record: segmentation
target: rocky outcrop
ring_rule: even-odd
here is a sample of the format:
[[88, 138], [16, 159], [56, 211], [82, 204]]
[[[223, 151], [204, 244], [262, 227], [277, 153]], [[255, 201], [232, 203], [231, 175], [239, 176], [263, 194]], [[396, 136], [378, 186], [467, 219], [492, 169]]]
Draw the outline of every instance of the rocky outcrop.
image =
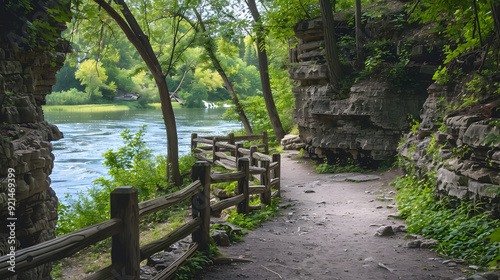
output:
[[[5, 19], [16, 15], [8, 15], [0, 24], [0, 88], [0, 219], [2, 223], [0, 230], [0, 255], [11, 254], [11, 246], [20, 249], [54, 238], [57, 219], [58, 200], [54, 192], [50, 187], [50, 177], [54, 159], [51, 142], [62, 138], [62, 133], [54, 126], [47, 123], [44, 119], [42, 107], [45, 103], [45, 96], [51, 93], [52, 86], [55, 82], [55, 74], [63, 65], [65, 58], [63, 41], [39, 43], [35, 46], [30, 45], [30, 38], [25, 31], [27, 20], [36, 14], [38, 18], [50, 18], [47, 14], [47, 7], [70, 7], [55, 0], [46, 0], [33, 4], [35, 9], [22, 18], [17, 18], [6, 25], [2, 24]], [[11, 279], [50, 279], [51, 263], [10, 278]], [[64, 23], [50, 22], [58, 34], [67, 27]], [[15, 229], [6, 225], [15, 224]]]
[[[357, 82], [343, 95], [333, 92], [329, 87], [321, 20], [314, 20], [298, 24], [295, 29], [298, 45], [292, 52], [291, 61], [295, 65], [289, 70], [291, 78], [300, 83], [294, 89], [296, 101], [294, 120], [298, 125], [301, 139], [306, 143], [305, 149], [311, 154], [329, 158], [352, 157], [359, 160], [376, 161], [387, 159], [399, 152], [402, 162], [419, 176], [436, 179], [436, 193], [450, 202], [468, 200], [473, 203], [482, 202], [483, 208], [491, 211], [500, 217], [500, 120], [500, 99], [496, 92], [500, 79], [498, 75], [485, 76], [489, 84], [474, 84], [474, 72], [484, 65], [483, 57], [473, 52], [447, 64], [449, 78], [446, 85], [435, 83], [431, 78], [442, 61], [441, 47], [433, 47], [434, 41], [429, 26], [409, 26], [405, 29], [393, 25], [400, 10], [395, 6], [390, 12], [375, 18], [367, 19], [363, 28], [364, 38], [369, 42], [390, 40], [394, 49], [385, 51], [399, 54], [406, 53], [407, 63], [404, 67], [416, 82], [416, 86], [410, 87], [404, 84], [396, 90], [388, 78], [387, 72], [382, 71]], [[338, 42], [347, 36], [353, 37], [353, 31], [339, 13], [336, 13], [336, 30]], [[344, 43], [338, 46], [345, 60], [354, 66], [354, 46], [348, 46]], [[409, 132], [409, 114], [422, 121]], [[384, 61], [384, 66], [393, 67], [395, 62]], [[453, 73], [464, 73], [459, 77], [452, 78]], [[463, 61], [472, 61], [467, 68]]]
[[[347, 95], [343, 97], [335, 96], [327, 80], [327, 68], [325, 58], [322, 24], [318, 19], [298, 24], [295, 29], [296, 37], [300, 40], [290, 61], [298, 63], [288, 71], [292, 79], [299, 81], [300, 85], [293, 89], [295, 95], [296, 105], [294, 113], [294, 120], [298, 125], [300, 136], [307, 145], [306, 149], [311, 154], [316, 154], [321, 157], [325, 156], [334, 158], [339, 155], [350, 157], [369, 162], [386, 160], [394, 156], [403, 131], [408, 128], [408, 115], [418, 115], [427, 94], [425, 88], [430, 82], [430, 75], [422, 74], [426, 80], [423, 87], [419, 86], [402, 90], [395, 90], [391, 84], [383, 79], [364, 80], [356, 83], [351, 87]], [[368, 21], [365, 32], [367, 38], [380, 39], [382, 32], [372, 33], [368, 27], [374, 27], [377, 23]], [[339, 33], [353, 32], [348, 27], [347, 23], [340, 18], [337, 23]], [[384, 21], [385, 28], [391, 28], [389, 21]], [[414, 60], [411, 67], [422, 67], [423, 63], [416, 65]], [[345, 53], [344, 58], [353, 57], [349, 53]]]
[[436, 193], [442, 197], [446, 197], [451, 201], [467, 200], [473, 203], [484, 202], [482, 207], [486, 210], [491, 210], [496, 216], [500, 216], [500, 143], [488, 143], [487, 138], [500, 135], [500, 127], [494, 124], [499, 118], [495, 115], [500, 109], [500, 103], [497, 96], [485, 97], [484, 101], [461, 110], [447, 110], [445, 107], [457, 100], [464, 94], [466, 83], [462, 82], [454, 86], [446, 86], [434, 84], [429, 88], [429, 96], [424, 104], [421, 117], [422, 121], [416, 130], [407, 135], [399, 150], [401, 156], [406, 159], [406, 164], [415, 166], [419, 175], [423, 177], [435, 176], [436, 182]]

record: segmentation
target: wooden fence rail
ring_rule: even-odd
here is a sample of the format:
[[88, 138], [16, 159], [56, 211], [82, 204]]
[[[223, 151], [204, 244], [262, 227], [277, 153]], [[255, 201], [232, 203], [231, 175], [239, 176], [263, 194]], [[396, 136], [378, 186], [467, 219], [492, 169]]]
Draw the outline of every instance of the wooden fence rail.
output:
[[[249, 186], [250, 172], [250, 160], [240, 156], [237, 161], [237, 172], [227, 173], [210, 174], [210, 164], [205, 161], [196, 162], [192, 169], [192, 177], [193, 183], [180, 191], [147, 201], [138, 203], [138, 194], [136, 189], [132, 187], [120, 187], [113, 190], [110, 196], [111, 211], [109, 220], [30, 247], [15, 251], [15, 272], [10, 271], [9, 256], [0, 256], [0, 279], [4, 279], [40, 265], [68, 257], [81, 250], [100, 241], [111, 237], [111, 265], [86, 277], [87, 280], [116, 279], [139, 279], [141, 261], [164, 249], [191, 234], [193, 242], [191, 246], [184, 254], [153, 278], [156, 280], [171, 279], [181, 264], [198, 250], [208, 251], [210, 241], [210, 214], [227, 208], [236, 204], [238, 213], [248, 214], [250, 209], [249, 202], [249, 195], [260, 193], [267, 199], [268, 191], [273, 184], [273, 180], [279, 184], [279, 178], [268, 180], [271, 171], [279, 176], [279, 156], [272, 155], [273, 163], [259, 167], [261, 176], [266, 183], [262, 186]], [[139, 223], [141, 217], [175, 205], [190, 198], [192, 206], [192, 220], [152, 242], [139, 247]], [[238, 181], [237, 188], [239, 195], [210, 205], [210, 185], [214, 183]], [[239, 145], [234, 145], [236, 155]], [[232, 142], [240, 138], [232, 136]], [[219, 145], [224, 148], [232, 148], [226, 145]], [[264, 162], [270, 162], [266, 156]], [[217, 141], [213, 137], [210, 141]]]
[[[250, 161], [249, 171], [253, 178], [259, 181], [261, 185], [250, 187], [250, 194], [261, 194], [261, 200], [265, 205], [270, 205], [272, 197], [280, 196], [280, 179], [279, 181], [281, 160], [279, 154], [268, 155], [269, 148], [268, 146], [267, 131], [261, 135], [245, 136], [235, 136], [231, 132], [228, 137], [212, 136], [204, 136], [202, 137], [195, 133], [192, 134], [191, 141], [191, 148], [196, 157], [200, 159], [225, 168], [229, 170], [236, 170], [238, 159], [242, 157], [248, 157]], [[244, 148], [242, 143], [236, 141], [254, 141], [261, 140], [263, 144]], [[224, 182], [217, 177], [218, 175], [212, 175], [212, 182]], [[198, 147], [198, 144], [208, 144], [208, 146]], [[259, 148], [263, 148], [263, 152], [259, 152]]]

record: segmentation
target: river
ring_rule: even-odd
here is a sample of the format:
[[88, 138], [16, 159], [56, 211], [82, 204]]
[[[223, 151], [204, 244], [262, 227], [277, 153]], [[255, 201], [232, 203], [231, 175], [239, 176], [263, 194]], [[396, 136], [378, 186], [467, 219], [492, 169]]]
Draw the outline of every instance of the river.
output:
[[[50, 177], [52, 181], [51, 185], [61, 202], [67, 202], [71, 197], [76, 198], [76, 194], [80, 191], [84, 191], [92, 185], [93, 180], [107, 175], [107, 169], [102, 164], [104, 159], [101, 155], [110, 149], [118, 149], [124, 145], [120, 134], [126, 129], [136, 133], [142, 125], [147, 124], [147, 131], [144, 138], [148, 148], [153, 150], [155, 154], [166, 154], [167, 145], [165, 128], [160, 110], [129, 110], [127, 111], [105, 112], [48, 112], [44, 113], [46, 119], [49, 123], [57, 125], [64, 135], [63, 139], [53, 142], [53, 153], [55, 157], [54, 169]], [[226, 108], [201, 109], [189, 108], [174, 108], [176, 118], [180, 156], [187, 154], [190, 148], [191, 133], [197, 133], [201, 135], [226, 135], [233, 130], [243, 127], [238, 123], [225, 121], [221, 118]]]

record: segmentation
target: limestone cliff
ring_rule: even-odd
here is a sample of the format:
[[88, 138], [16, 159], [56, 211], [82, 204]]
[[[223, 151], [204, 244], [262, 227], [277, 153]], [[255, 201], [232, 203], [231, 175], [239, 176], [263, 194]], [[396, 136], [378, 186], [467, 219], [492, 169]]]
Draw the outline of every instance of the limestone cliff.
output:
[[[296, 63], [289, 71], [292, 79], [301, 82], [294, 89], [296, 104], [294, 115], [302, 139], [307, 145], [307, 151], [311, 154], [316, 154], [321, 157], [326, 156], [329, 160], [341, 157], [352, 157], [368, 165], [392, 158], [395, 154], [402, 132], [408, 129], [408, 117], [418, 115], [427, 95], [426, 88], [431, 82], [432, 73], [435, 68], [434, 61], [421, 61], [424, 40], [416, 41], [412, 38], [413, 47], [409, 56], [410, 61], [407, 67], [415, 76], [414, 85], [404, 85], [396, 88], [391, 81], [383, 77], [365, 78], [354, 83], [343, 96], [335, 96], [329, 86], [325, 58], [322, 25], [321, 20], [313, 20], [297, 24], [295, 31], [298, 43], [291, 60]], [[394, 53], [400, 51], [400, 45], [407, 40], [407, 33], [388, 32], [395, 29], [392, 18], [402, 13], [402, 8], [396, 8], [392, 13], [380, 18], [377, 22], [369, 21], [364, 25], [364, 36], [367, 41], [392, 40], [391, 47]], [[337, 25], [336, 32], [339, 38], [353, 37], [354, 29], [341, 15], [336, 17]], [[344, 58], [352, 65], [354, 45], [345, 45], [341, 48]], [[346, 72], [353, 67], [344, 67]]]
[[[500, 98], [499, 92], [500, 76], [493, 71], [480, 72], [488, 62], [498, 65], [498, 59], [485, 48], [467, 52], [443, 66], [443, 38], [432, 33], [432, 26], [414, 24], [401, 27], [397, 20], [404, 15], [396, 0], [392, 8], [381, 16], [366, 20], [362, 28], [366, 44], [374, 43], [379, 50], [365, 61], [367, 67], [381, 57], [387, 56], [384, 67], [390, 67], [391, 71], [380, 71], [367, 76], [359, 75], [360, 80], [352, 85], [343, 96], [336, 96], [329, 90], [321, 21], [317, 20], [300, 23], [294, 28], [299, 42], [290, 60], [295, 64], [290, 70], [291, 78], [301, 82], [294, 90], [296, 101], [294, 119], [298, 126], [301, 138], [307, 145], [307, 152], [330, 158], [341, 157], [352, 157], [365, 162], [384, 160], [399, 153], [401, 163], [422, 178], [436, 178], [436, 193], [451, 202], [468, 201], [472, 203], [483, 202], [483, 208], [500, 216]], [[354, 45], [342, 43], [343, 38], [353, 38], [353, 29], [340, 13], [336, 19], [337, 23], [336, 32], [343, 56], [351, 66], [345, 69], [354, 69]], [[392, 69], [401, 62], [390, 58], [390, 53], [404, 54], [404, 64], [398, 71], [405, 74], [391, 80]], [[447, 79], [434, 81], [433, 75], [440, 65], [448, 68]], [[409, 114], [419, 121], [410, 130]], [[380, 44], [384, 41], [389, 43], [383, 52]]]
[[[51, 93], [52, 86], [55, 82], [55, 74], [63, 65], [65, 59], [66, 43], [56, 38], [45, 42], [38, 41], [33, 45], [32, 34], [26, 32], [27, 25], [38, 19], [48, 20], [54, 29], [54, 35], [59, 36], [62, 30], [67, 29], [65, 24], [52, 21], [47, 9], [57, 7], [69, 10], [68, 1], [46, 0], [33, 5], [33, 11], [23, 12], [24, 7], [12, 4], [0, 21], [0, 175], [0, 219], [2, 223], [0, 230], [0, 255], [8, 254], [12, 245], [8, 241], [13, 232], [6, 226], [10, 222], [6, 218], [15, 218], [15, 245], [17, 249], [28, 247], [53, 238], [57, 219], [58, 200], [50, 186], [50, 177], [54, 159], [51, 142], [62, 138], [62, 133], [54, 126], [45, 122], [42, 107], [45, 103], [45, 96]], [[51, 263], [13, 277], [11, 279], [50, 279]], [[15, 193], [11, 192], [13, 184], [9, 186], [9, 179], [14, 176]], [[13, 216], [8, 210], [8, 205], [12, 206], [15, 201]]]

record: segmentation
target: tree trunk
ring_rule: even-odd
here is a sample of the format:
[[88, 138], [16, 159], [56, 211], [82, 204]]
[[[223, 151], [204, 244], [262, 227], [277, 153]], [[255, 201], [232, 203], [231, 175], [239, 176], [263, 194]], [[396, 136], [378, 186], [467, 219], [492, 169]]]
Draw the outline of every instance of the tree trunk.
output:
[[[477, 26], [478, 33], [480, 40], [480, 46], [483, 47], [483, 41], [482, 39], [481, 28], [478, 13], [477, 9], [477, 5], [476, 0], [473, 0], [473, 7], [475, 18], [475, 22]], [[474, 37], [474, 31], [473, 33], [473, 39]]]
[[335, 35], [335, 26], [332, 9], [332, 6], [329, 0], [319, 0], [321, 10], [323, 25], [323, 29], [325, 45], [326, 53], [326, 58], [328, 69], [328, 76], [330, 84], [333, 89], [335, 94], [340, 94], [340, 81], [342, 78], [342, 74], [338, 54]]
[[161, 104], [161, 109], [166, 130], [167, 136], [167, 178], [171, 178], [175, 185], [178, 186], [182, 185], [183, 182], [179, 167], [178, 148], [178, 137], [176, 127], [176, 123], [173, 110], [168, 87], [164, 76], [159, 80], [155, 79], [159, 91]]
[[498, 1], [492, 0], [490, 0], [491, 9], [494, 22], [494, 28], [496, 35], [496, 42], [493, 44], [496, 46], [500, 45], [500, 4], [495, 4], [499, 2]]
[[365, 61], [362, 39], [363, 41], [362, 31], [361, 26], [362, 28], [361, 9], [361, 0], [356, 0], [355, 22], [356, 30], [356, 49], [357, 59], [356, 63], [358, 70], [362, 70], [364, 67], [364, 59]]
[[168, 87], [166, 83], [165, 76], [162, 72], [161, 66], [156, 56], [153, 51], [150, 43], [127, 6], [123, 0], [114, 0], [117, 4], [121, 5], [124, 18], [112, 7], [103, 0], [93, 0], [102, 8], [116, 21], [127, 37], [130, 42], [134, 45], [153, 75], [159, 91], [163, 116], [166, 129], [168, 145], [167, 150], [167, 179], [173, 181], [175, 185], [181, 186], [182, 182], [182, 178], [179, 170], [178, 151], [178, 142], [175, 118], [169, 94]]
[[266, 49], [265, 40], [260, 20], [260, 15], [254, 0], [246, 0], [248, 6], [256, 25], [259, 25], [255, 28], [257, 35], [257, 40], [256, 38], [258, 53], [259, 68], [263, 94], [266, 106], [274, 132], [279, 141], [284, 138], [285, 134], [272, 94], [270, 83], [267, 54]]
[[[217, 57], [216, 56], [212, 46], [216, 45], [211, 37], [204, 38], [209, 41], [204, 44], [204, 48], [207, 52], [214, 65], [214, 67], [223, 80], [226, 87], [232, 98], [233, 103], [243, 125], [247, 135], [250, 136], [253, 132], [249, 122], [240, 103], [237, 95], [232, 84], [229, 80]], [[196, 15], [198, 21], [203, 32], [207, 32], [205, 26], [201, 16], [196, 9], [193, 9]]]

